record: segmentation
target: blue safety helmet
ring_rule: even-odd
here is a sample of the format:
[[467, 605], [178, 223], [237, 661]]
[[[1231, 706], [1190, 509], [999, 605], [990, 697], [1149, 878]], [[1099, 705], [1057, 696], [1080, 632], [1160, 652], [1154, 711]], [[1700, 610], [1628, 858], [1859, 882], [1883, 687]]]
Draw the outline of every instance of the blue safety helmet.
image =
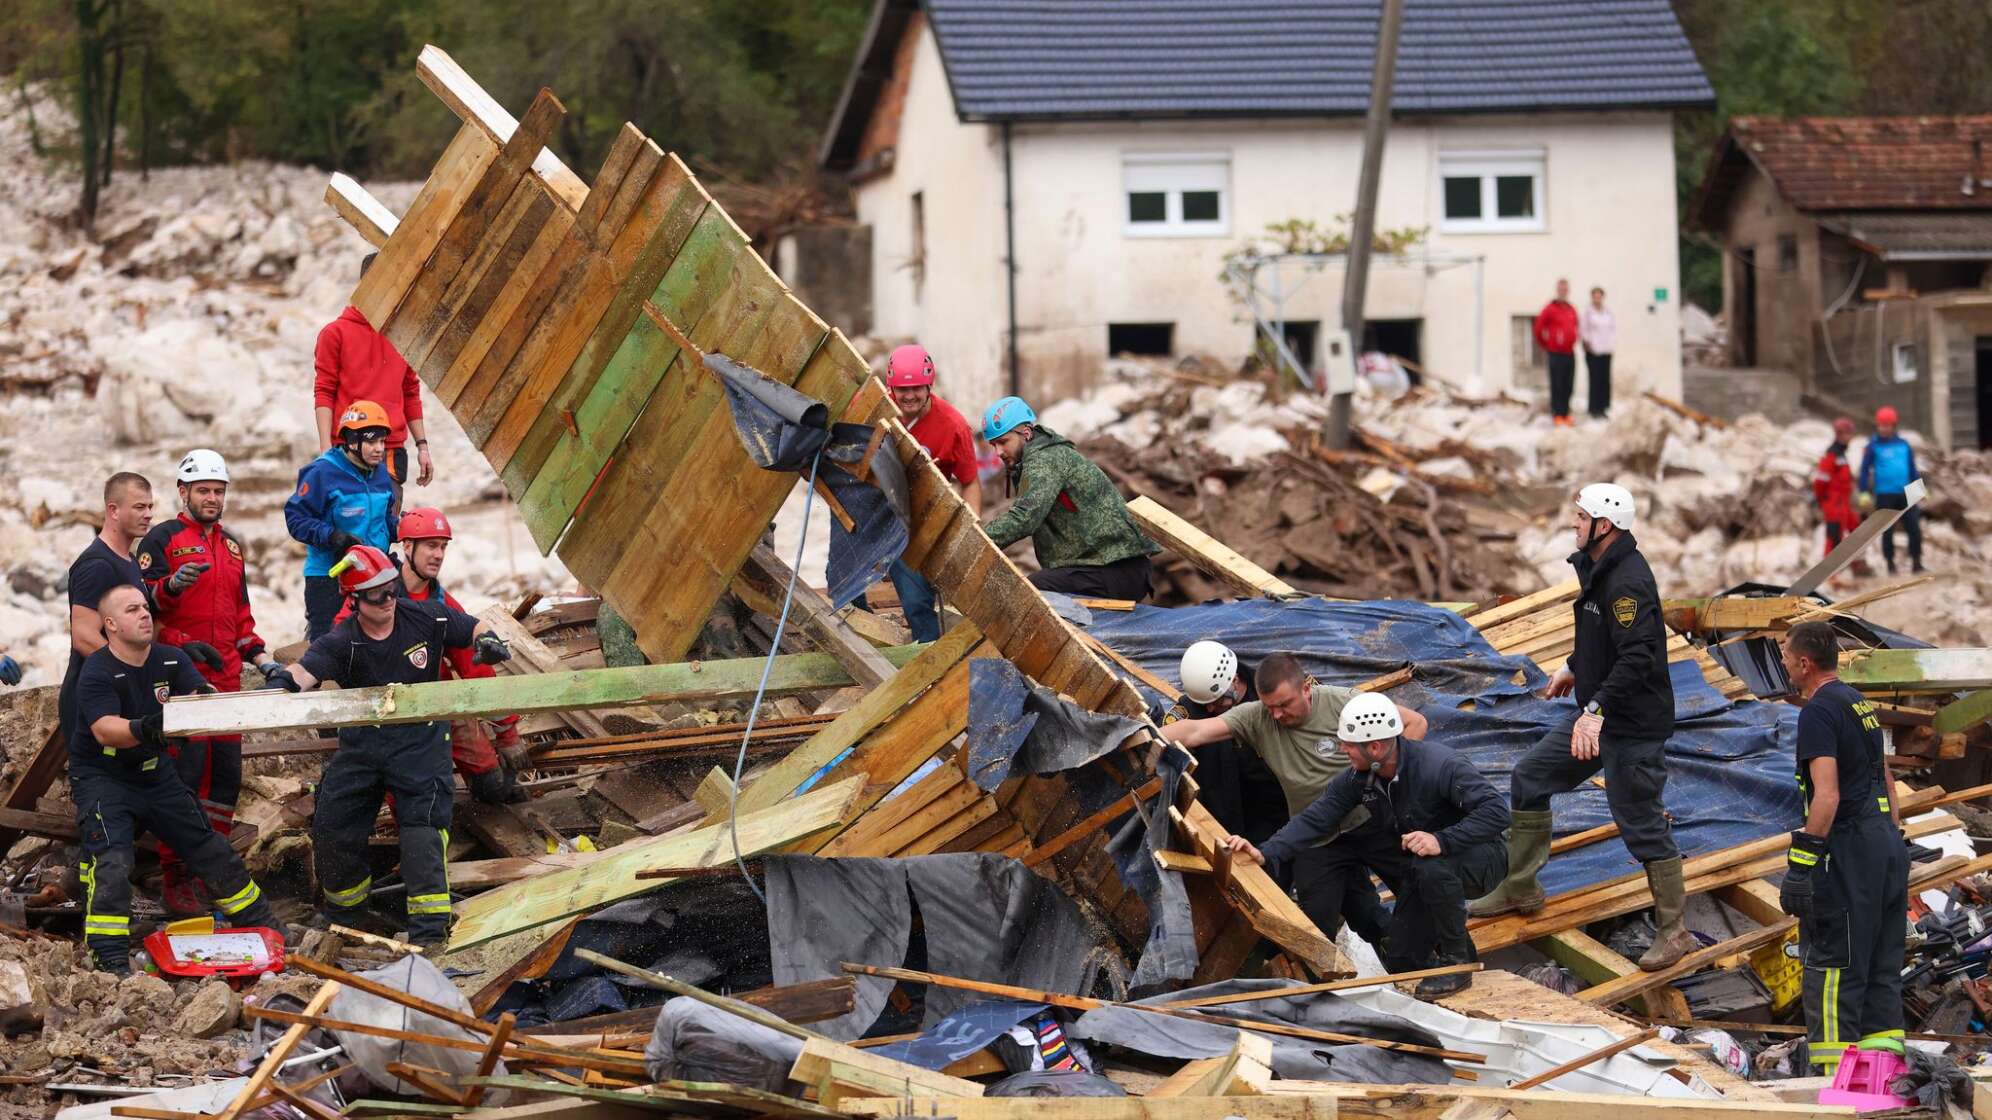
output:
[[1023, 424], [1033, 424], [1038, 420], [1029, 405], [1019, 397], [1009, 396], [997, 401], [985, 411], [983, 435], [986, 440], [992, 441]]

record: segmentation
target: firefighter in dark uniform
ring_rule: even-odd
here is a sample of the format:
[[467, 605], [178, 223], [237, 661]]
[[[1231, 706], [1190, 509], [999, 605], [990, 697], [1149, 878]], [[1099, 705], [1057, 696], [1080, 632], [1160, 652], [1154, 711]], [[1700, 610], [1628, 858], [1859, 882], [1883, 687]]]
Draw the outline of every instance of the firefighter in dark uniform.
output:
[[1901, 972], [1905, 957], [1908, 857], [1885, 763], [1880, 721], [1870, 701], [1837, 677], [1838, 637], [1827, 623], [1801, 623], [1788, 631], [1782, 655], [1787, 674], [1806, 703], [1799, 715], [1796, 753], [1799, 785], [1806, 802], [1804, 828], [1792, 833], [1780, 903], [1784, 912], [1798, 918], [1810, 1063], [1822, 1074], [1833, 1074], [1848, 1046], [1902, 1053], [1905, 1027]]
[[[341, 728], [339, 746], [323, 774], [316, 797], [313, 830], [315, 864], [330, 922], [351, 925], [362, 920], [372, 884], [367, 845], [384, 796], [391, 791], [400, 840], [400, 873], [406, 888], [407, 939], [430, 950], [446, 944], [451, 911], [447, 872], [447, 851], [454, 781], [447, 722], [425, 722]], [[347, 688], [437, 681], [449, 651], [470, 648], [479, 665], [509, 660], [509, 649], [487, 624], [436, 599], [413, 600], [398, 594], [399, 573], [385, 553], [369, 545], [353, 546], [331, 570], [354, 603], [354, 614], [313, 642], [297, 663], [273, 671], [271, 683], [298, 692], [330, 678]]]
[[[1288, 818], [1284, 793], [1276, 776], [1256, 753], [1226, 742], [1193, 749], [1198, 800], [1229, 833], [1242, 835], [1256, 843], [1269, 838]], [[1259, 699], [1250, 681], [1251, 667], [1241, 663], [1232, 650], [1222, 643], [1208, 639], [1195, 642], [1185, 651], [1178, 665], [1183, 695], [1167, 708], [1160, 722], [1164, 724], [1217, 717], [1240, 704]]]
[[229, 842], [211, 827], [206, 813], [176, 770], [163, 729], [163, 703], [170, 696], [214, 691], [181, 648], [153, 642], [154, 624], [144, 589], [124, 583], [108, 591], [95, 606], [107, 644], [86, 658], [76, 682], [77, 722], [68, 735], [68, 774], [82, 848], [80, 875], [86, 892], [84, 924], [85, 943], [98, 970], [122, 974], [129, 969], [131, 882], [136, 836], [148, 830], [173, 849], [210, 891], [212, 903], [235, 925], [275, 926], [276, 918]]
[[1474, 916], [1538, 911], [1546, 900], [1536, 875], [1547, 861], [1551, 839], [1551, 796], [1572, 790], [1603, 769], [1609, 807], [1628, 852], [1643, 864], [1654, 901], [1655, 939], [1637, 964], [1650, 972], [1668, 967], [1700, 945], [1683, 923], [1686, 900], [1681, 857], [1664, 810], [1665, 746], [1674, 726], [1674, 701], [1656, 581], [1631, 532], [1635, 511], [1631, 493], [1614, 484], [1590, 484], [1574, 500], [1571, 524], [1578, 551], [1569, 558], [1578, 575], [1574, 652], [1549, 683], [1549, 697], [1573, 693], [1577, 710], [1558, 722], [1515, 766], [1510, 785], [1512, 820], [1508, 843], [1509, 875], [1498, 888], [1469, 907]]
[[[1234, 834], [1225, 845], [1249, 861], [1281, 866], [1333, 835], [1325, 850], [1333, 857], [1352, 862], [1364, 877], [1373, 872], [1390, 887], [1396, 900], [1378, 953], [1393, 973], [1477, 960], [1467, 928], [1466, 900], [1499, 882], [1508, 868], [1501, 831], [1509, 824], [1509, 810], [1496, 791], [1464, 757], [1440, 745], [1403, 739], [1405, 726], [1397, 705], [1378, 693], [1356, 695], [1341, 711], [1337, 739], [1351, 763], [1312, 803], [1260, 847]], [[1466, 973], [1421, 979], [1415, 995], [1432, 1000], [1459, 992], [1471, 982]], [[1336, 835], [1347, 815], [1360, 806], [1368, 809], [1370, 825]]]

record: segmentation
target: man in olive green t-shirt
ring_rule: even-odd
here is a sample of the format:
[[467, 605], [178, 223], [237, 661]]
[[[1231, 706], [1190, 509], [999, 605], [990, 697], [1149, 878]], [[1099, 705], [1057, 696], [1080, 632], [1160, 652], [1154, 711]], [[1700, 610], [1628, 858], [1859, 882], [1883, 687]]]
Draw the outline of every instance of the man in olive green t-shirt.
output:
[[[1280, 782], [1291, 816], [1298, 816], [1349, 763], [1336, 738], [1342, 707], [1358, 693], [1353, 689], [1316, 684], [1291, 653], [1276, 653], [1265, 659], [1254, 675], [1260, 700], [1239, 704], [1217, 717], [1171, 723], [1160, 728], [1164, 737], [1192, 749], [1228, 739], [1255, 750]], [[1334, 938], [1346, 915], [1352, 928], [1367, 941], [1378, 944], [1384, 927], [1382, 907], [1365, 867], [1344, 859], [1324, 843], [1292, 860], [1292, 882], [1301, 906], [1326, 937]], [[1398, 705], [1408, 739], [1423, 739], [1429, 725], [1421, 714]], [[1369, 818], [1360, 807], [1343, 819], [1343, 831], [1361, 828]]]

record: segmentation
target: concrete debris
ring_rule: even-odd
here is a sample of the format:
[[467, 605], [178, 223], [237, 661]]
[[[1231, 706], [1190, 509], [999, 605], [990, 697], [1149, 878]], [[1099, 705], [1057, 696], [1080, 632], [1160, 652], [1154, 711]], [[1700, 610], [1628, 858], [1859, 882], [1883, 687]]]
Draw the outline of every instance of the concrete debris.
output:
[[225, 981], [213, 980], [200, 985], [173, 1023], [174, 1033], [197, 1039], [212, 1039], [226, 1031], [234, 1029], [240, 1019], [243, 1000]]

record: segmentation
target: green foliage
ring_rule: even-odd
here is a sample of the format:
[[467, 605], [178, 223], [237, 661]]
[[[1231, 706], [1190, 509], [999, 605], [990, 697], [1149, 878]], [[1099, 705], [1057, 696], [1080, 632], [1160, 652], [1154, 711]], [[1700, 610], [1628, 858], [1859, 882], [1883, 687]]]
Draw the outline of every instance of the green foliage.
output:
[[[1242, 304], [1247, 294], [1234, 273], [1233, 266], [1257, 258], [1281, 254], [1341, 254], [1350, 248], [1350, 233], [1346, 227], [1353, 215], [1342, 213], [1333, 217], [1336, 228], [1323, 228], [1311, 219], [1294, 218], [1266, 224], [1261, 236], [1242, 242], [1223, 257], [1224, 268], [1218, 277], [1225, 283], [1233, 301]], [[1423, 243], [1429, 227], [1406, 227], [1397, 229], [1374, 231], [1371, 238], [1372, 252], [1395, 256]]]

